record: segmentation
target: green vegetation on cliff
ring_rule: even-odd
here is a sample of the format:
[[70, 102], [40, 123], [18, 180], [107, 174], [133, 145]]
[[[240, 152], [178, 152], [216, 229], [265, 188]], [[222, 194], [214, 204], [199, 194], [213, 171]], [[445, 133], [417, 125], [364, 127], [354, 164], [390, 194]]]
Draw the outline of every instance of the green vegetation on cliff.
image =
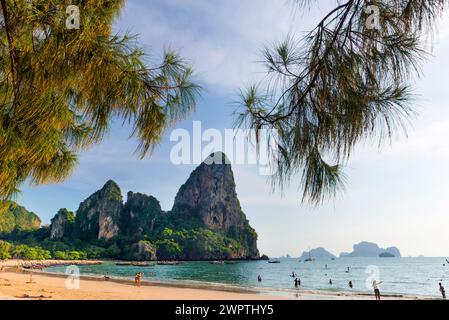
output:
[[33, 213], [28, 211], [24, 208], [13, 202], [2, 202], [0, 205], [0, 235], [4, 234], [8, 234], [17, 231], [29, 231], [39, 229], [41, 221], [37, 215]]
[[4, 230], [3, 239], [10, 242], [10, 248], [5, 243], [3, 258], [10, 256], [27, 259], [43, 259], [50, 258], [70, 260], [108, 258], [130, 260], [170, 260], [177, 259], [181, 260], [256, 259], [260, 257], [257, 248], [257, 234], [250, 224], [242, 210], [235, 189], [235, 183], [230, 165], [213, 164], [207, 165], [203, 163], [193, 172], [188, 180], [179, 190], [172, 210], [165, 212], [156, 198], [138, 193], [129, 192], [124, 204], [119, 186], [113, 181], [109, 181], [99, 190], [82, 202], [75, 213], [62, 209], [52, 218], [50, 226], [38, 229], [40, 221], [35, 215], [18, 206], [11, 207], [8, 220], [0, 225]]

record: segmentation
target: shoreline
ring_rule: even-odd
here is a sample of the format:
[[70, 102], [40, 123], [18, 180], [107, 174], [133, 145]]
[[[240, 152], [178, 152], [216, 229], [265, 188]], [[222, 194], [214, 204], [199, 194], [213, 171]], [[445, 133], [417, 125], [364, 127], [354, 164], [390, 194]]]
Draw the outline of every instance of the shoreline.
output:
[[[315, 290], [298, 290], [294, 292], [290, 292], [268, 288], [254, 288], [205, 283], [169, 282], [143, 280], [141, 287], [136, 287], [131, 279], [111, 277], [108, 281], [99, 276], [90, 276], [86, 275], [80, 276], [80, 289], [70, 290], [65, 287], [67, 278], [65, 274], [32, 270], [23, 270], [19, 272], [9, 271], [0, 272], [0, 299], [39, 300], [244, 300], [374, 300], [373, 295], [367, 293], [343, 292], [335, 292]], [[383, 300], [434, 300], [436, 298], [399, 295], [383, 295]]]
[[[37, 269], [24, 268], [36, 264], [50, 266], [81, 265], [95, 265], [105, 263], [101, 260], [75, 261], [49, 260], [41, 261], [8, 260], [10, 261], [0, 261], [0, 265], [4, 270], [0, 275], [0, 299], [24, 299], [26, 295], [32, 299], [81, 300], [107, 300], [111, 299], [118, 300], [205, 300], [374, 300], [373, 294], [365, 292], [352, 292], [305, 289], [284, 289], [251, 287], [194, 281], [179, 281], [143, 280], [140, 288], [135, 287], [132, 277], [121, 277], [109, 276], [106, 281], [102, 275], [80, 275], [81, 290], [68, 290], [65, 286], [67, 276], [63, 273], [50, 272]], [[384, 300], [436, 300], [436, 297], [419, 296], [396, 294], [382, 294]], [[39, 292], [33, 291], [33, 280], [41, 286]], [[47, 291], [52, 293], [51, 297], [37, 293]], [[110, 291], [98, 290], [104, 287], [110, 288]]]
[[46, 267], [66, 266], [73, 265], [85, 266], [92, 265], [99, 265], [105, 262], [104, 260], [28, 260], [13, 259], [9, 260], [0, 260], [0, 268], [20, 268], [18, 267], [26, 268], [30, 268], [34, 266], [45, 268]]

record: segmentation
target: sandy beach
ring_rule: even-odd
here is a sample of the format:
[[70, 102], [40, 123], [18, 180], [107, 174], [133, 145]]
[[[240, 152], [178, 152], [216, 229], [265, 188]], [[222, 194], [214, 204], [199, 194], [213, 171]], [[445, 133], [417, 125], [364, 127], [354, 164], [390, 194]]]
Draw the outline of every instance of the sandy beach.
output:
[[130, 281], [127, 283], [123, 282], [107, 281], [96, 279], [81, 279], [79, 285], [79, 289], [68, 290], [66, 286], [66, 277], [52, 275], [31, 273], [24, 271], [18, 273], [11, 271], [5, 271], [0, 273], [0, 298], [17, 299], [58, 300], [187, 300], [253, 300], [276, 299], [276, 297], [265, 296], [255, 293], [242, 293], [200, 289], [179, 288], [151, 285], [144, 285], [137, 287]]
[[[141, 287], [137, 287], [130, 281], [116, 279], [106, 280], [96, 278], [82, 277], [79, 283], [79, 289], [67, 289], [66, 283], [67, 277], [63, 275], [40, 273], [25, 271], [17, 272], [10, 270], [0, 272], [0, 299], [49, 300], [244, 300], [277, 300], [281, 299], [306, 300], [374, 300], [371, 295], [339, 292], [307, 291], [299, 290], [296, 294], [286, 295], [277, 295], [266, 292], [248, 291], [244, 289], [239, 290], [234, 288], [190, 288], [184, 285], [164, 284], [145, 282]], [[427, 299], [423, 297], [389, 296], [383, 300], [416, 300]]]
[[[82, 265], [92, 265], [104, 263], [100, 261], [67, 261], [59, 260], [37, 261], [9, 260], [0, 262], [0, 300], [10, 299], [39, 300], [277, 300], [281, 299], [288, 300], [374, 300], [373, 296], [365, 293], [310, 290], [297, 290], [293, 292], [283, 292], [273, 289], [264, 289], [208, 284], [210, 283], [166, 282], [161, 282], [150, 279], [145, 279], [140, 287], [136, 287], [131, 279], [111, 278], [107, 280], [98, 276], [81, 276], [79, 280], [79, 288], [67, 288], [67, 275], [45, 272], [37, 270], [24, 269], [30, 266], [69, 265], [73, 264]], [[383, 300], [424, 300], [432, 298], [420, 296], [390, 295], [383, 296]]]

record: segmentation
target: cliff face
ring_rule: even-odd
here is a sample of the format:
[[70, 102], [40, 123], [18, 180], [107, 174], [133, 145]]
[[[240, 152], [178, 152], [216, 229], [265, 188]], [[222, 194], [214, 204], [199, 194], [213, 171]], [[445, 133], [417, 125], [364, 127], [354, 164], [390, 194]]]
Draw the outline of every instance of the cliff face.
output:
[[88, 240], [92, 240], [96, 239], [109, 241], [118, 235], [120, 218], [123, 207], [121, 191], [117, 184], [112, 181], [108, 181], [101, 190], [98, 191], [81, 203], [76, 215], [77, 228], [81, 239]]
[[[257, 248], [257, 235], [251, 227], [242, 210], [237, 196], [235, 183], [231, 165], [227, 164], [229, 162], [224, 154], [221, 153], [217, 154], [213, 154], [192, 173], [187, 181], [180, 189], [176, 196], [174, 205], [172, 211], [189, 215], [194, 215], [202, 221], [208, 230], [220, 232], [233, 239], [237, 239], [244, 244], [244, 250], [240, 254], [249, 258], [257, 258], [259, 255]], [[219, 159], [219, 163], [213, 163], [213, 159]]]
[[60, 240], [66, 237], [71, 237], [75, 220], [75, 216], [73, 212], [71, 212], [66, 209], [61, 209], [51, 221], [50, 232], [50, 240]]
[[[74, 219], [67, 210], [62, 210], [52, 219], [50, 240], [60, 240], [70, 237], [96, 244], [105, 245], [114, 252], [119, 252], [121, 258], [140, 260], [147, 259], [155, 259], [156, 255], [162, 259], [180, 259], [195, 260], [218, 259], [255, 259], [259, 257], [256, 232], [249, 224], [237, 198], [233, 173], [230, 164], [211, 164], [203, 163], [193, 173], [177, 194], [172, 211], [168, 212], [162, 211], [160, 203], [156, 198], [139, 193], [129, 192], [124, 205], [120, 189], [114, 181], [107, 182], [102, 189], [96, 192], [81, 203]], [[215, 154], [214, 157], [226, 160], [224, 154]]]
[[127, 198], [127, 202], [125, 203], [121, 217], [120, 226], [120, 232], [125, 235], [131, 235], [137, 238], [141, 237], [145, 234], [152, 234], [156, 220], [162, 213], [162, 210], [159, 201], [153, 197], [138, 193], [129, 192]]
[[11, 232], [15, 230], [27, 231], [36, 230], [40, 228], [41, 222], [40, 218], [35, 214], [27, 210], [23, 207], [13, 202], [0, 202], [0, 234], [6, 234]]

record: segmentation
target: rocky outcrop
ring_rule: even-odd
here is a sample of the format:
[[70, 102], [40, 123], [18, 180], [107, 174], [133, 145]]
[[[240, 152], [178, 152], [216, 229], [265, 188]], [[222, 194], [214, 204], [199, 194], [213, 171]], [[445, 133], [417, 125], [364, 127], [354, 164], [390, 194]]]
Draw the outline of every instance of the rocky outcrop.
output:
[[206, 228], [212, 231], [219, 232], [233, 239], [237, 239], [244, 244], [244, 250], [243, 254], [250, 258], [257, 258], [259, 255], [257, 248], [257, 235], [253, 228], [251, 228], [247, 219], [241, 208], [240, 203], [237, 197], [233, 172], [229, 161], [223, 153], [214, 153], [192, 173], [187, 181], [180, 189], [176, 196], [172, 212], [183, 213], [187, 216], [192, 215], [201, 220]]
[[[236, 195], [234, 178], [230, 165], [224, 164], [210, 164], [202, 163], [190, 176], [188, 180], [180, 189], [176, 196], [173, 211], [181, 210], [184, 211], [195, 211], [207, 227], [211, 230], [228, 232], [232, 226], [242, 227], [245, 221], [241, 208]], [[222, 161], [226, 160], [223, 154]]]
[[61, 240], [65, 237], [71, 236], [72, 234], [75, 221], [75, 217], [74, 213], [69, 211], [66, 209], [60, 209], [53, 219], [51, 219], [50, 232], [50, 240], [57, 241]]
[[390, 247], [386, 249], [386, 253], [390, 253], [389, 254], [394, 256], [395, 257], [401, 257], [401, 255], [400, 250], [396, 247]]
[[[117, 257], [132, 260], [151, 260], [156, 258], [156, 252], [164, 259], [208, 260], [241, 259], [256, 259], [260, 257], [257, 247], [257, 234], [251, 226], [241, 208], [236, 192], [233, 172], [224, 154], [218, 153], [212, 155], [192, 173], [189, 179], [179, 190], [172, 210], [167, 212], [162, 211], [160, 203], [156, 198], [139, 193], [129, 192], [124, 205], [120, 189], [115, 182], [109, 181], [98, 191], [81, 203], [74, 218], [75, 222], [71, 225], [71, 215], [66, 211], [60, 211], [51, 222], [50, 240], [60, 240], [70, 234], [73, 240], [81, 240], [107, 248], [108, 257]], [[223, 163], [212, 163], [211, 159], [219, 159]]]
[[401, 255], [399, 250], [395, 247], [391, 247], [387, 249], [380, 248], [377, 244], [368, 242], [362, 242], [353, 246], [353, 252], [351, 253], [343, 253], [339, 256], [344, 257], [378, 257], [383, 253], [387, 252], [394, 255], [396, 257], [400, 257]]
[[335, 255], [334, 255], [325, 249], [321, 247], [319, 248], [313, 249], [309, 251], [303, 252], [303, 253], [300, 258], [302, 260], [309, 259], [307, 258], [318, 259], [331, 259], [336, 258]]
[[129, 260], [138, 261], [152, 261], [157, 260], [156, 251], [156, 246], [147, 241], [139, 241], [131, 246], [128, 251], [127, 253], [127, 257]]
[[6, 201], [0, 203], [0, 234], [7, 234], [12, 232], [15, 230], [25, 231], [29, 231], [36, 230], [40, 228], [41, 222], [40, 218], [35, 214], [27, 210], [23, 207], [14, 202]]
[[156, 220], [163, 212], [159, 201], [153, 197], [138, 193], [129, 192], [127, 196], [127, 201], [124, 206], [121, 216], [120, 227], [120, 231], [123, 235], [132, 236], [136, 238], [140, 238], [144, 235], [149, 235], [153, 233]]
[[121, 191], [117, 184], [113, 181], [108, 181], [103, 187], [102, 189], [96, 192], [83, 202], [81, 203], [76, 215], [76, 222], [79, 233], [81, 239], [88, 240], [92, 240], [96, 239], [109, 241], [118, 235], [120, 219], [123, 207]]

